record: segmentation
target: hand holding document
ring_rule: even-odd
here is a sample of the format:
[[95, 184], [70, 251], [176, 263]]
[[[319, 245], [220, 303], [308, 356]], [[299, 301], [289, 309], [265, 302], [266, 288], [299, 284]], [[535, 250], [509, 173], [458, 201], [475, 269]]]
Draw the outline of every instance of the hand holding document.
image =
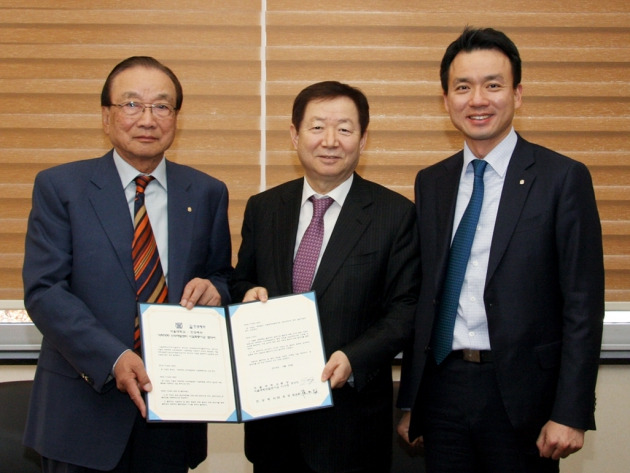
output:
[[332, 406], [329, 383], [320, 381], [322, 370], [326, 362], [314, 292], [300, 294], [270, 299], [266, 302], [253, 302], [222, 307], [196, 307], [190, 310], [177, 305], [139, 304], [144, 361], [154, 389], [147, 395], [148, 421], [240, 422], [266, 417]]

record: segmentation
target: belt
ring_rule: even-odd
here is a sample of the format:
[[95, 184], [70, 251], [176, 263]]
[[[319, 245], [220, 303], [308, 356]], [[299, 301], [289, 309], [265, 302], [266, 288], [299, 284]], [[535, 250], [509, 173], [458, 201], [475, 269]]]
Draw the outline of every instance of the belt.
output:
[[465, 349], [461, 350], [451, 351], [451, 356], [455, 358], [470, 362], [477, 363], [487, 363], [493, 361], [493, 356], [491, 351], [487, 350], [480, 350]]

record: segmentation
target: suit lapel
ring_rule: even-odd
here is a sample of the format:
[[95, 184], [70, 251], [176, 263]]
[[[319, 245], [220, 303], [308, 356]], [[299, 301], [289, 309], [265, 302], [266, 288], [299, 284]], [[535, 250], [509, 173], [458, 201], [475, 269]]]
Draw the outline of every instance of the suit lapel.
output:
[[372, 221], [372, 215], [370, 209], [373, 203], [373, 198], [363, 179], [355, 173], [353, 183], [344, 203], [324, 253], [313, 283], [313, 289], [320, 295], [325, 292], [335, 275]]
[[100, 222], [104, 232], [110, 241], [124, 273], [135, 291], [135, 284], [131, 252], [131, 248], [133, 237], [133, 226], [129, 209], [119, 175], [114, 164], [112, 151], [98, 161], [94, 174], [91, 180], [93, 186], [89, 193], [88, 198], [97, 217]]
[[276, 257], [277, 264], [275, 276], [280, 288], [287, 293], [292, 292], [292, 279], [293, 257], [299, 220], [300, 208], [303, 185], [303, 178], [291, 182], [284, 188], [280, 198], [279, 204], [272, 216], [273, 220], [273, 234], [272, 238], [273, 252]]
[[536, 176], [533, 166], [535, 162], [531, 145], [519, 136], [517, 144], [509, 163], [502, 192], [494, 230], [489, 259], [486, 283], [491, 279], [505, 252], [512, 235], [518, 222], [529, 192]]
[[189, 260], [192, 242], [193, 229], [195, 218], [195, 212], [199, 207], [193, 191], [193, 183], [179, 172], [179, 167], [166, 160], [166, 165], [168, 189], [168, 244], [169, 248], [168, 269], [169, 301], [172, 296], [177, 299], [181, 296], [186, 280], [186, 266]]
[[460, 152], [443, 162], [444, 173], [435, 180], [436, 190], [435, 212], [437, 225], [432, 231], [436, 231], [436, 239], [437, 247], [436, 251], [437, 259], [437, 270], [435, 276], [435, 289], [440, 288], [446, 271], [453, 230], [453, 223], [462, 168], [463, 164], [463, 151]]

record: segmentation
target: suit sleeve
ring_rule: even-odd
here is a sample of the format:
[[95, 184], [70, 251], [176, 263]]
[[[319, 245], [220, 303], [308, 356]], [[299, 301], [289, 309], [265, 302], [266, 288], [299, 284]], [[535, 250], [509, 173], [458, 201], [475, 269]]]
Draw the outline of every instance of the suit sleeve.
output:
[[[410, 204], [405, 211], [399, 214], [398, 226], [387, 253], [386, 267], [382, 270], [384, 275], [382, 289], [383, 293], [381, 309], [383, 315], [360, 336], [341, 349], [351, 362], [356, 389], [360, 390], [368, 384], [379, 372], [385, 366], [389, 369], [392, 360], [412, 339], [414, 315], [419, 291], [419, 245], [414, 206]], [[376, 272], [381, 271], [380, 267], [372, 269]], [[378, 299], [374, 294], [374, 300]]]
[[[400, 384], [396, 406], [401, 409], [411, 409], [415, 400], [421, 376], [421, 370], [413, 363], [417, 363], [413, 352], [419, 348], [416, 344], [420, 338], [417, 334], [420, 314], [416, 313], [414, 319], [414, 338], [404, 347], [401, 367]], [[420, 231], [422, 219], [421, 205], [420, 204], [422, 196], [421, 187], [421, 182], [423, 175], [421, 170], [416, 175], [414, 186], [416, 218], [419, 240], [421, 240], [423, 236]], [[422, 286], [422, 279], [423, 275], [422, 268], [422, 243], [419, 241], [418, 245], [419, 251], [420, 267], [418, 274], [419, 285]], [[420, 329], [425, 330], [424, 324]]]
[[255, 213], [253, 200], [250, 198], [246, 206], [241, 232], [242, 241], [238, 254], [238, 262], [230, 280], [230, 289], [232, 300], [236, 303], [241, 302], [246, 292], [251, 288], [256, 286], [255, 282], [257, 279], [255, 247], [253, 231], [254, 225], [254, 215]]
[[[25, 258], [23, 268], [23, 276], [26, 308], [31, 318], [44, 337], [43, 350], [48, 346], [61, 354], [70, 365], [97, 391], [102, 390], [111, 373], [111, 369], [118, 356], [128, 347], [105, 328], [82, 300], [71, 292], [73, 260], [73, 231], [68, 209], [68, 202], [62, 201], [58, 190], [47, 174], [40, 174], [35, 181], [32, 209], [29, 218], [25, 247]], [[57, 185], [63, 187], [64, 181]]]
[[214, 223], [209, 236], [210, 244], [209, 256], [207, 266], [207, 277], [215, 286], [221, 296], [222, 304], [226, 305], [231, 302], [230, 294], [228, 284], [229, 277], [232, 271], [231, 258], [231, 238], [228, 219], [228, 191], [226, 186], [222, 185], [221, 194], [214, 219]]
[[578, 428], [594, 429], [595, 389], [603, 326], [604, 306], [604, 271], [601, 227], [590, 174], [584, 165], [576, 162], [567, 174], [557, 209], [556, 227], [560, 283], [563, 296], [563, 334], [561, 364], [556, 396], [551, 419], [556, 422]]

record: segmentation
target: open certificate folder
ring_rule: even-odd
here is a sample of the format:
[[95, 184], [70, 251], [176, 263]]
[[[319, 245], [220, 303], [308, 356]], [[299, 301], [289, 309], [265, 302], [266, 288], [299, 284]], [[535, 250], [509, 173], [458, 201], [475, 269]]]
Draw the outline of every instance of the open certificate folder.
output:
[[308, 293], [272, 298], [265, 302], [253, 302], [220, 307], [195, 307], [192, 311], [177, 305], [140, 303], [139, 308], [144, 362], [153, 387], [146, 397], [149, 421], [238, 422], [333, 406], [329, 383], [320, 381], [325, 359], [315, 293]]

